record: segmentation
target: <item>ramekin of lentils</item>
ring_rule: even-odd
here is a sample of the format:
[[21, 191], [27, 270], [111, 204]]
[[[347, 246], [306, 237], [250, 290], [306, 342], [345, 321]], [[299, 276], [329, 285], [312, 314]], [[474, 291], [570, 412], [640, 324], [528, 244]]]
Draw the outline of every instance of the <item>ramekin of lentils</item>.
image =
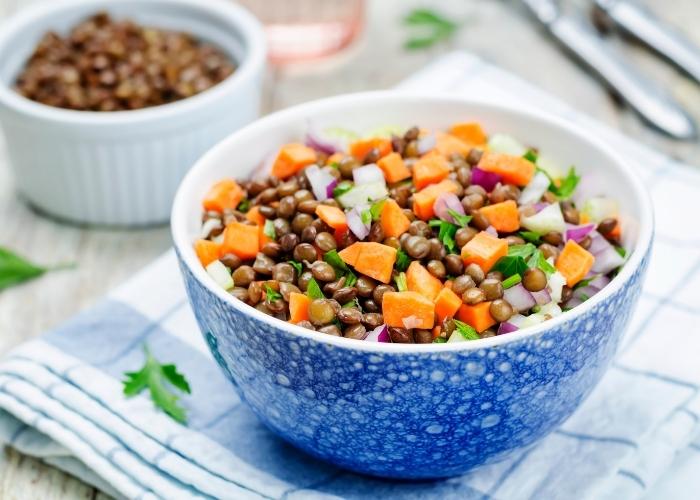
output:
[[257, 20], [235, 2], [188, 0], [62, 0], [26, 8], [7, 20], [0, 31], [0, 119], [17, 188], [32, 206], [60, 220], [83, 224], [129, 227], [161, 224], [168, 221], [176, 186], [195, 160], [222, 138], [259, 117], [260, 84], [266, 61], [264, 30]]
[[16, 81], [17, 91], [29, 99], [51, 106], [86, 111], [118, 111], [139, 109], [173, 102], [203, 92], [234, 73], [234, 63], [228, 56], [212, 45], [197, 40], [191, 34], [142, 26], [129, 19], [116, 20], [105, 12], [100, 12], [79, 23], [65, 37], [53, 31], [47, 32], [39, 42]]
[[224, 179], [213, 185], [203, 200], [201, 238], [194, 243], [195, 252], [208, 274], [234, 297], [277, 319], [330, 335], [365, 341], [399, 343], [453, 343], [503, 335], [549, 320], [586, 301], [607, 285], [626, 261], [616, 200], [598, 196], [583, 199], [575, 194], [580, 178], [574, 167], [564, 172], [506, 134], [487, 135], [479, 123], [464, 121], [443, 130], [428, 130], [416, 126], [390, 134], [373, 134], [347, 142], [311, 129], [303, 142], [281, 145], [267, 177], [251, 180]]

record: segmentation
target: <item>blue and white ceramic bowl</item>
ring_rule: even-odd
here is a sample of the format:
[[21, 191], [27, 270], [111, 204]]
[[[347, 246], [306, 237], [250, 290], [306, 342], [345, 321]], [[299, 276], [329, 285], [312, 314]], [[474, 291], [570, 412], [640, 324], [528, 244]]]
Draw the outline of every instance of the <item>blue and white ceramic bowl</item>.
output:
[[[172, 215], [172, 230], [191, 305], [211, 351], [244, 400], [274, 433], [310, 454], [344, 468], [377, 476], [417, 479], [453, 476], [501, 459], [538, 441], [569, 417], [598, 382], [612, 360], [638, 298], [647, 265], [653, 230], [652, 206], [643, 186], [623, 158], [575, 127], [546, 115], [456, 99], [374, 93], [343, 96], [305, 104], [268, 116], [230, 136], [206, 154], [189, 173], [178, 190]], [[573, 165], [598, 184], [594, 189], [620, 200], [626, 247], [631, 250], [627, 265], [604, 290], [570, 312], [537, 326], [510, 334], [466, 343], [421, 345], [372, 343], [329, 336], [276, 320], [233, 298], [217, 286], [200, 265], [191, 246], [200, 231], [201, 200], [209, 185], [223, 177], [248, 177], [278, 145], [303, 137], [309, 119], [321, 126], [332, 125], [365, 131], [384, 125], [442, 127], [463, 119], [480, 121], [488, 132], [506, 132], [538, 148], [563, 165]]]

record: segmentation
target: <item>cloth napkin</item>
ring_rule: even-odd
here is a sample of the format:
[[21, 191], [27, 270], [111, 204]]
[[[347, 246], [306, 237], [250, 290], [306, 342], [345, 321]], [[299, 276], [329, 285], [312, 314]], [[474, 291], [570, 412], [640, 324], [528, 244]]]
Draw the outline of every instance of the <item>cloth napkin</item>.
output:
[[[367, 498], [647, 498], [697, 499], [700, 489], [700, 301], [700, 216], [687, 207], [700, 197], [700, 172], [658, 153], [581, 114], [516, 77], [465, 53], [452, 53], [438, 60], [399, 87], [403, 91], [475, 96], [558, 114], [598, 135], [631, 160], [651, 190], [658, 226], [656, 244], [641, 302], [615, 363], [589, 398], [572, 417], [535, 447], [501, 462], [460, 477], [440, 481], [398, 482], [360, 476], [312, 459], [270, 434], [243, 405], [208, 353], [186, 300], [174, 254], [170, 251], [92, 308], [42, 337], [22, 345], [0, 362], [0, 441], [66, 471], [118, 498]], [[146, 395], [126, 400], [121, 393], [122, 372], [140, 369], [144, 341], [161, 361], [175, 363], [191, 382], [192, 394], [184, 399], [190, 423], [183, 427], [156, 410]]]

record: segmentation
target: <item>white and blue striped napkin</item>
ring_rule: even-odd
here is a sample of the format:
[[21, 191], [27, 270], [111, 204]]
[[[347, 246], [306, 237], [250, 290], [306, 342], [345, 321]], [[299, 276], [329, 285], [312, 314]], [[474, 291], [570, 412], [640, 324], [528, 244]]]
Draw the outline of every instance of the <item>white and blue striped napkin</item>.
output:
[[[510, 74], [464, 53], [453, 53], [439, 60], [400, 86], [403, 91], [462, 94], [550, 111], [589, 129], [635, 161], [653, 196], [658, 224], [657, 241], [641, 303], [616, 362], [584, 405], [561, 427], [535, 447], [508, 460], [461, 477], [434, 482], [405, 483], [362, 477], [314, 460], [272, 436], [241, 402], [207, 351], [187, 303], [173, 252], [167, 253], [96, 306], [36, 340], [25, 343], [0, 362], [0, 441], [71, 473], [119, 498], [368, 498], [655, 498], [694, 499], [700, 496], [700, 264], [700, 217], [678, 200], [694, 201], [700, 197], [700, 171], [659, 154], [580, 114]], [[127, 400], [121, 394], [122, 372], [138, 369], [143, 361], [141, 346], [146, 341], [160, 360], [176, 363], [191, 381], [192, 395], [183, 399], [189, 415], [189, 425], [184, 428], [155, 410], [145, 395]]]

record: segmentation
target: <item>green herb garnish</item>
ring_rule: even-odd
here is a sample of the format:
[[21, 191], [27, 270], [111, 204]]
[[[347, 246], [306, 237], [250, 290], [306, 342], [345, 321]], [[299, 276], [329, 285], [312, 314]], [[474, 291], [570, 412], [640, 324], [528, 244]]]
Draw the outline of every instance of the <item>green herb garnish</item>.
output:
[[302, 264], [298, 262], [293, 260], [289, 260], [288, 263], [293, 266], [297, 273], [297, 277], [301, 275], [303, 271], [303, 266]]
[[395, 266], [398, 271], [405, 271], [409, 267], [411, 260], [409, 256], [401, 249], [398, 249], [397, 252]]
[[448, 214], [453, 217], [456, 222], [462, 227], [467, 227], [469, 223], [472, 219], [472, 216], [464, 215], [452, 209], [448, 209]]
[[346, 303], [341, 306], [343, 308], [349, 308], [353, 307], [360, 308], [359, 299], [357, 298], [354, 299]]
[[271, 302], [278, 299], [282, 299], [282, 295], [277, 291], [270, 287], [270, 286], [266, 284], [265, 286], [266, 300], [269, 302]]
[[322, 259], [329, 264], [337, 270], [344, 271], [348, 271], [349, 269], [347, 265], [338, 254], [337, 250], [333, 249], [325, 253]]
[[402, 272], [397, 275], [396, 274], [395, 281], [396, 285], [399, 292], [408, 291], [406, 277], [405, 273]]
[[404, 47], [409, 50], [415, 50], [428, 48], [439, 42], [446, 40], [452, 37], [457, 30], [459, 26], [441, 15], [429, 9], [419, 9], [412, 10], [404, 19], [404, 24], [408, 26], [420, 28], [421, 33], [410, 38], [404, 43]]
[[457, 320], [453, 320], [456, 330], [452, 334], [458, 333], [462, 335], [466, 340], [477, 340], [480, 338], [477, 332], [474, 328], [467, 324], [461, 321]]
[[333, 190], [333, 197], [337, 198], [347, 192], [353, 188], [353, 186], [352, 182], [348, 181], [341, 181], [341, 182], [337, 184], [335, 188]]
[[527, 258], [535, 252], [536, 248], [532, 243], [525, 243], [527, 244], [515, 245], [510, 245], [508, 248], [508, 256], [519, 256], [525, 259]]
[[625, 258], [627, 254], [626, 248], [614, 246], [615, 250], [621, 257]]
[[240, 212], [247, 212], [250, 208], [250, 201], [248, 198], [244, 198], [239, 204], [237, 208]]
[[566, 177], [561, 182], [558, 187], [554, 182], [550, 182], [549, 191], [555, 194], [560, 199], [564, 200], [570, 197], [573, 193], [581, 178], [580, 176], [576, 174], [575, 168], [572, 166], [569, 170]]
[[523, 155], [523, 158], [533, 163], [537, 163], [538, 155], [534, 150], [530, 149]]
[[348, 270], [345, 275], [346, 279], [345, 284], [345, 286], [351, 287], [355, 285], [357, 282], [357, 276], [350, 270]]
[[524, 258], [520, 256], [504, 256], [499, 259], [490, 271], [500, 271], [507, 278], [517, 274], [521, 275], [529, 268]]
[[314, 299], [321, 299], [325, 298], [325, 297], [319, 285], [315, 279], [311, 278], [308, 283], [306, 293], [309, 298]]
[[443, 337], [438, 337], [433, 340], [433, 343], [445, 343], [448, 341]]
[[550, 264], [545, 258], [542, 252], [538, 248], [530, 258], [527, 263], [528, 267], [533, 268], [538, 268], [547, 274], [548, 276], [555, 273], [557, 271], [555, 267]]
[[7, 249], [0, 247], [0, 290], [38, 277], [49, 271], [71, 268], [74, 264], [65, 264], [52, 267], [45, 267], [34, 264]]
[[266, 219], [263, 230], [263, 233], [268, 237], [272, 239], [276, 239], [276, 233], [273, 221], [269, 219]]
[[332, 162], [327, 165], [331, 167], [332, 168], [339, 169], [339, 163], [337, 162]]
[[438, 227], [438, 238], [445, 247], [448, 253], [455, 253], [456, 249], [456, 245], [454, 237], [458, 229], [458, 226], [449, 222], [439, 219], [431, 219], [428, 223], [430, 227]]
[[519, 235], [528, 242], [535, 244], [539, 244], [540, 243], [540, 239], [542, 235], [536, 232], [532, 231], [522, 231], [518, 233], [520, 234]]
[[379, 221], [386, 199], [382, 199], [372, 204], [370, 208], [371, 221]]
[[520, 274], [514, 274], [508, 278], [504, 280], [503, 279], [502, 285], [504, 289], [507, 289], [512, 287], [516, 285], [522, 281], [522, 278]]
[[179, 372], [174, 364], [161, 364], [157, 359], [153, 357], [146, 345], [144, 345], [144, 351], [146, 358], [143, 366], [139, 371], [123, 373], [127, 378], [122, 381], [124, 396], [133, 397], [148, 388], [152, 400], [155, 405], [179, 423], [186, 423], [186, 410], [177, 403], [179, 398], [167, 387], [170, 385], [187, 394], [191, 393], [190, 387], [184, 375]]
[[370, 225], [372, 221], [372, 215], [370, 209], [366, 209], [366, 210], [361, 211], [360, 218], [361, 218], [361, 222], [365, 225]]

